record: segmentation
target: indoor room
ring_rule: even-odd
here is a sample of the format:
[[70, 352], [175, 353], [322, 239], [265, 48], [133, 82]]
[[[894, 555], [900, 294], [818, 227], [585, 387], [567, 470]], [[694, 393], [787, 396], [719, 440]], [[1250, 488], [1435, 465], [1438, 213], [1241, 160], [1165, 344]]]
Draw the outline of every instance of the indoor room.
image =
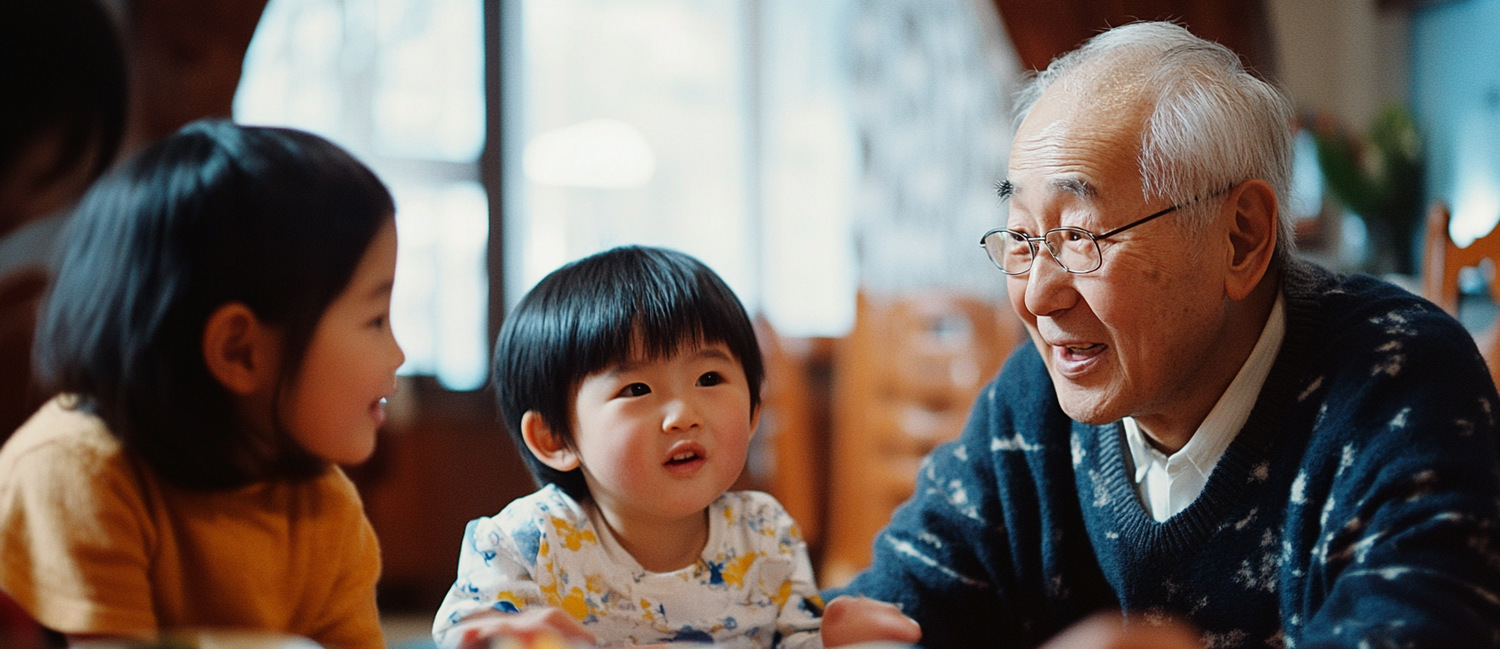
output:
[[[497, 405], [492, 356], [505, 319], [541, 280], [563, 265], [624, 244], [686, 252], [713, 270], [743, 303], [765, 362], [757, 424], [734, 489], [768, 492], [799, 527], [820, 589], [842, 588], [871, 564], [877, 536], [913, 493], [930, 453], [960, 436], [977, 400], [1013, 354], [1042, 340], [1013, 310], [1015, 275], [986, 255], [988, 232], [1007, 227], [1016, 92], [1049, 63], [1104, 30], [1139, 20], [1169, 20], [1227, 48], [1292, 101], [1291, 177], [1281, 212], [1299, 257], [1340, 273], [1367, 273], [1438, 304], [1470, 330], [1490, 368], [1500, 368], [1493, 258], [1500, 250], [1500, 58], [1500, 0], [300, 0], [103, 0], [120, 35], [128, 77], [127, 111], [115, 165], [203, 117], [306, 130], [346, 150], [388, 186], [398, 233], [388, 326], [403, 355], [369, 459], [345, 466], [379, 544], [378, 607], [389, 647], [431, 647], [433, 619], [454, 583], [466, 526], [539, 488]], [[49, 398], [31, 383], [31, 349], [71, 210], [67, 206], [34, 217], [0, 237], [0, 434], [9, 435]], [[1021, 234], [1033, 257], [1045, 242], [1044, 237]]]

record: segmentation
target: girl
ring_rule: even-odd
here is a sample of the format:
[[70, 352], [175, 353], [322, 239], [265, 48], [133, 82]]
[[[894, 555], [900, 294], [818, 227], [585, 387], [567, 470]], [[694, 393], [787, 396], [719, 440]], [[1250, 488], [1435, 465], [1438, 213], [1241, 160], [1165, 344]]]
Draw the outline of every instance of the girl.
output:
[[146, 150], [87, 194], [73, 219], [55, 286], [41, 317], [35, 354], [38, 374], [55, 395], [0, 449], [0, 586], [43, 625], [71, 636], [119, 636], [150, 639], [167, 630], [219, 628], [304, 636], [325, 645], [359, 648], [383, 646], [374, 598], [380, 560], [377, 543], [353, 485], [338, 466], [368, 459], [403, 355], [387, 324], [396, 250], [392, 198], [372, 172], [334, 145], [308, 133], [211, 121], [192, 124]]

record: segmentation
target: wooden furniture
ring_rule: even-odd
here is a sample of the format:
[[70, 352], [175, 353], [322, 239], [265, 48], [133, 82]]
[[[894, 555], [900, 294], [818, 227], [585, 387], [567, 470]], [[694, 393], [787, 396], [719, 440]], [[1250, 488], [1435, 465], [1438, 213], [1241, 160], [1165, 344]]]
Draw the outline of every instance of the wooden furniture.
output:
[[765, 379], [761, 393], [761, 418], [745, 473], [735, 488], [764, 490], [774, 496], [797, 522], [815, 560], [820, 550], [828, 481], [827, 466], [830, 408], [828, 377], [832, 339], [780, 337], [765, 318], [757, 318], [755, 325], [765, 365]]
[[[420, 407], [410, 396], [399, 391], [395, 398], [406, 402], [392, 409], [392, 423], [382, 432], [372, 459], [348, 470], [360, 490], [367, 513], [382, 545], [382, 573], [377, 593], [382, 612], [413, 614], [431, 619], [457, 575], [457, 561], [466, 525], [473, 518], [494, 515], [512, 500], [537, 488], [498, 417], [464, 412], [462, 408], [443, 409], [440, 402]], [[416, 392], [408, 380], [401, 390]]]
[[854, 331], [838, 345], [834, 358], [833, 435], [829, 451], [831, 480], [819, 580], [826, 587], [842, 585], [870, 562], [873, 539], [899, 505], [911, 496], [920, 462], [935, 446], [958, 436], [974, 399], [1022, 337], [1021, 325], [1001, 299], [929, 293], [895, 297], [859, 296]]
[[[1449, 233], [1450, 212], [1446, 204], [1438, 200], [1430, 206], [1427, 214], [1421, 277], [1424, 296], [1457, 317], [1460, 305], [1459, 277], [1461, 269], [1489, 267], [1489, 299], [1500, 305], [1500, 283], [1495, 276], [1496, 263], [1500, 261], [1500, 226], [1465, 247], [1459, 247], [1453, 242]], [[1496, 381], [1500, 384], [1500, 337], [1497, 333], [1500, 322], [1492, 321], [1474, 333], [1476, 341]]]

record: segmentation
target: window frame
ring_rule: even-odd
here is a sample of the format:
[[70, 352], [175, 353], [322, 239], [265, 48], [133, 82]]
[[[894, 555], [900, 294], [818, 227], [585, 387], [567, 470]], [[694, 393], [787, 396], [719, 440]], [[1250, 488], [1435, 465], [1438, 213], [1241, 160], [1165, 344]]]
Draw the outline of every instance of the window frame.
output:
[[[486, 338], [486, 353], [492, 355], [494, 342], [506, 314], [504, 232], [503, 156], [504, 90], [507, 72], [501, 50], [508, 27], [513, 21], [513, 9], [506, 0], [482, 0], [483, 96], [485, 115], [485, 135], [478, 162], [478, 182], [486, 194], [489, 228], [486, 250], [486, 272], [488, 280]], [[411, 423], [401, 428], [419, 428], [426, 422], [435, 420], [469, 422], [488, 425], [501, 424], [490, 379], [474, 390], [453, 390], [443, 386], [436, 376], [429, 374], [400, 375], [401, 389], [409, 392], [416, 411]], [[493, 362], [487, 358], [484, 366], [489, 367]]]

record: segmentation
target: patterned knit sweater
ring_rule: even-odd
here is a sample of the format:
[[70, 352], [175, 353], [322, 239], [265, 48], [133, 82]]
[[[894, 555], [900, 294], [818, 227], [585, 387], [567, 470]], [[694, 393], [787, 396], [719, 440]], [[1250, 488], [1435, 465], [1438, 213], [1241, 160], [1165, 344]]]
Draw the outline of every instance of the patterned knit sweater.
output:
[[1286, 338], [1251, 415], [1190, 507], [1161, 524], [1150, 518], [1133, 488], [1121, 424], [1084, 425], [1063, 414], [1041, 359], [1031, 344], [1018, 351], [979, 397], [961, 438], [932, 452], [920, 471], [916, 492], [876, 539], [874, 564], [845, 589], [825, 594], [858, 593], [897, 603], [923, 625], [924, 647], [1032, 647], [1091, 613], [1111, 609], [1146, 622], [1170, 614], [1194, 623], [1206, 647], [1500, 647], [1500, 453], [1497, 449], [1496, 391], [1472, 338], [1461, 325], [1431, 304], [1369, 276], [1341, 276], [1297, 261], [1282, 273], [1287, 315]]

